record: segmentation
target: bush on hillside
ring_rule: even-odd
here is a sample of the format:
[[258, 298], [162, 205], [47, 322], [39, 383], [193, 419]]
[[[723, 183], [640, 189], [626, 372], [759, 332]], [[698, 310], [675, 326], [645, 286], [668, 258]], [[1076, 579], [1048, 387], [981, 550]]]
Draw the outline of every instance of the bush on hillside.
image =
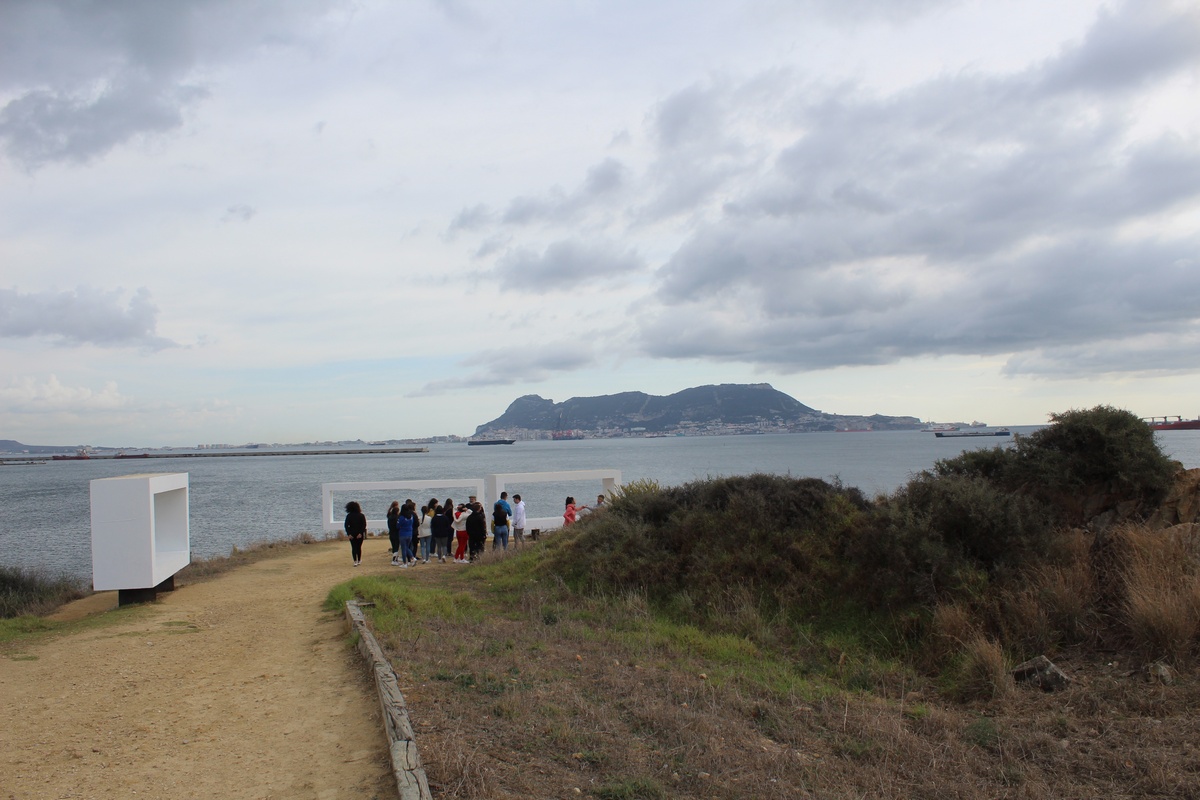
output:
[[1040, 499], [1066, 525], [1084, 524], [1094, 515], [1132, 501], [1143, 514], [1156, 505], [1166, 495], [1178, 466], [1159, 449], [1152, 429], [1133, 413], [1108, 406], [1099, 406], [1085, 410], [1074, 410], [1051, 415], [1052, 424], [1027, 436], [1017, 436], [1013, 447], [963, 453], [960, 457], [936, 462], [934, 474], [940, 476], [969, 475], [986, 479], [1005, 490]]
[[1014, 569], [1033, 555], [1043, 551], [1050, 528], [1048, 513], [1035, 501], [1000, 489], [982, 477], [952, 474], [939, 477], [923, 472], [895, 493], [878, 509], [873, 526], [862, 529], [857, 537], [845, 540], [841, 556], [857, 577], [852, 587], [874, 608], [892, 608], [918, 604], [930, 607], [937, 601], [977, 595], [999, 571]]
[[586, 516], [558, 546], [550, 548], [548, 567], [574, 585], [605, 591], [641, 590], [654, 600], [673, 603], [686, 593], [689, 607], [704, 613], [719, 610], [728, 600], [728, 586], [744, 588], [760, 601], [775, 605], [819, 603], [829, 596], [827, 588], [843, 571], [836, 557], [837, 544], [849, 529], [864, 522], [871, 508], [860, 492], [813, 479], [797, 479], [760, 474], [693, 482], [679, 487], [617, 495], [604, 513]]

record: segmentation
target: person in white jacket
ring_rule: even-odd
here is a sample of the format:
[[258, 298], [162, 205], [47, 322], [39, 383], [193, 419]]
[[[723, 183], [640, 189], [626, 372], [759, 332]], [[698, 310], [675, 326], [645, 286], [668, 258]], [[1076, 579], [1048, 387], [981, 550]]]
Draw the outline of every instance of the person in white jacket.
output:
[[512, 524], [514, 548], [520, 547], [524, 540], [524, 531], [526, 523], [526, 508], [520, 494], [513, 494], [513, 503]]

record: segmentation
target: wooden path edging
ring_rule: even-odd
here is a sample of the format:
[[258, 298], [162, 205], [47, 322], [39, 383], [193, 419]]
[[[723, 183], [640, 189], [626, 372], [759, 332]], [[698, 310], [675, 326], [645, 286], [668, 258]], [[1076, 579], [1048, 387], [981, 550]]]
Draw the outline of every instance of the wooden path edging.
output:
[[432, 795], [419, 756], [405, 701], [399, 687], [395, 672], [367, 625], [364, 615], [357, 601], [346, 601], [346, 616], [352, 630], [358, 634], [357, 646], [374, 676], [383, 715], [385, 729], [388, 740], [393, 772], [401, 800], [432, 800]]

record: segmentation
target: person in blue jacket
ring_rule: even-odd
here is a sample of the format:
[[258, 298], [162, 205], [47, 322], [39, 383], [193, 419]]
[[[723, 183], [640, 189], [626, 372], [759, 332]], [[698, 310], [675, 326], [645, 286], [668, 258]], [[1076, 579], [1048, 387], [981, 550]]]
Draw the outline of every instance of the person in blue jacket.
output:
[[397, 520], [399, 541], [401, 554], [401, 568], [408, 568], [415, 560], [412, 544], [416, 521], [413, 507], [406, 503], [401, 508], [400, 515]]

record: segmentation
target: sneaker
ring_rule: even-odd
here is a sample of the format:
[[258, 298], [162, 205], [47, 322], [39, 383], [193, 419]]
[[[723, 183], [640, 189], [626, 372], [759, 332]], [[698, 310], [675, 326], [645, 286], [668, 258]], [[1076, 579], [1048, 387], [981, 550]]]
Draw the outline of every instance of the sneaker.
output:
[[411, 565], [407, 564], [409, 563], [405, 563], [400, 565], [401, 568], [407, 568]]

